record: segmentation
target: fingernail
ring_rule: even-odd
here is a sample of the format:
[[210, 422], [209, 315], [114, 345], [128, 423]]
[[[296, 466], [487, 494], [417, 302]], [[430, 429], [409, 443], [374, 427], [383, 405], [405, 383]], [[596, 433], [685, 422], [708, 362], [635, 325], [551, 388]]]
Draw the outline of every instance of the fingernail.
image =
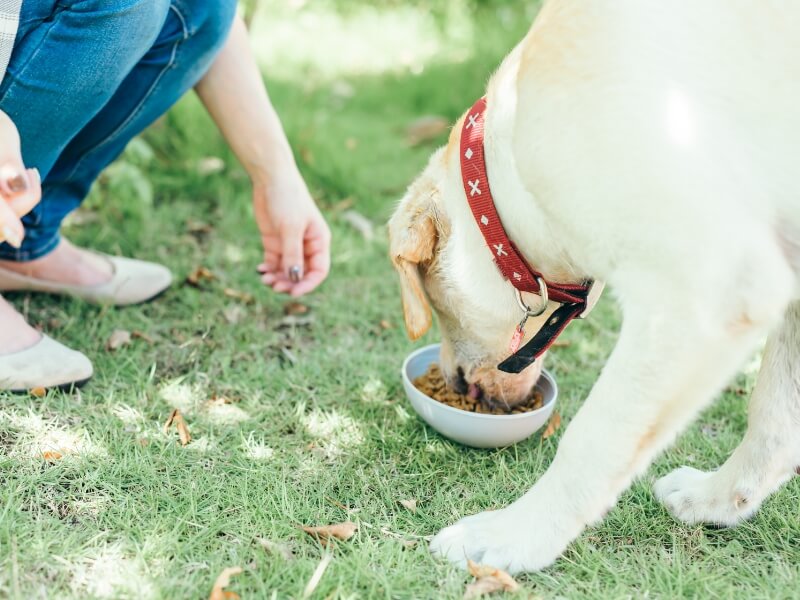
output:
[[38, 169], [34, 167], [29, 170], [35, 175], [37, 182], [41, 182], [41, 175]]
[[2, 227], [2, 234], [8, 244], [16, 248], [20, 248], [22, 242], [22, 238], [18, 235], [16, 231], [7, 225]]
[[301, 279], [301, 268], [296, 265], [289, 268], [289, 277], [290, 281], [294, 283], [298, 283]]
[[13, 193], [20, 193], [26, 190], [28, 186], [28, 181], [22, 174], [18, 174], [8, 179], [8, 186], [9, 190]]

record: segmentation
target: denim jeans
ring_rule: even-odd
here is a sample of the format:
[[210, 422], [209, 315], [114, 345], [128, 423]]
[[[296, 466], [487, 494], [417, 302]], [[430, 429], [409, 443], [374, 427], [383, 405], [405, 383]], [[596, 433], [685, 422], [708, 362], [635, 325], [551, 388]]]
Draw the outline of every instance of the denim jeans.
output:
[[0, 108], [10, 116], [20, 132], [24, 164], [38, 168], [43, 178], [42, 202], [23, 219], [27, 234], [20, 250], [0, 243], [0, 259], [26, 261], [44, 256], [58, 245], [61, 221], [82, 202], [99, 173], [122, 152], [129, 141], [171, 107], [181, 96], [198, 82], [225, 41], [236, 9], [236, 0], [23, 0], [19, 28], [7, 73], [0, 86]]

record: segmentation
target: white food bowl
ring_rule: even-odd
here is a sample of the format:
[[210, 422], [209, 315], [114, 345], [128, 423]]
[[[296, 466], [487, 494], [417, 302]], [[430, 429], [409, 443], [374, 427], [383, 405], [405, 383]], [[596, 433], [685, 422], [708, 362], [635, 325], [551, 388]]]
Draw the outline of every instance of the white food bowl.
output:
[[408, 356], [402, 367], [402, 377], [405, 390], [414, 409], [424, 421], [444, 436], [465, 445], [480, 448], [504, 447], [524, 440], [541, 428], [548, 420], [555, 406], [558, 390], [555, 380], [546, 370], [542, 371], [541, 376], [535, 385], [543, 393], [543, 407], [529, 412], [506, 415], [498, 415], [475, 413], [462, 410], [441, 403], [421, 392], [413, 385], [413, 380], [426, 373], [430, 364], [440, 362], [440, 344], [433, 344], [417, 350]]

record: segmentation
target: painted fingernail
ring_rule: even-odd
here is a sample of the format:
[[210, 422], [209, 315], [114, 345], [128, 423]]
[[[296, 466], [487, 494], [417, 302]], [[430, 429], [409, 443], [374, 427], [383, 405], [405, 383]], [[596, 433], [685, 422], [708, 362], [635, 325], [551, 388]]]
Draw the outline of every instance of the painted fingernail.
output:
[[15, 230], [10, 227], [6, 225], [2, 229], [2, 233], [3, 237], [8, 244], [16, 248], [20, 247], [22, 243], [22, 239]]
[[295, 264], [294, 266], [290, 267], [289, 272], [289, 279], [294, 283], [298, 283], [301, 279], [301, 268]]
[[22, 174], [18, 174], [8, 179], [8, 186], [9, 190], [13, 193], [20, 193], [25, 191], [28, 186], [28, 181]]

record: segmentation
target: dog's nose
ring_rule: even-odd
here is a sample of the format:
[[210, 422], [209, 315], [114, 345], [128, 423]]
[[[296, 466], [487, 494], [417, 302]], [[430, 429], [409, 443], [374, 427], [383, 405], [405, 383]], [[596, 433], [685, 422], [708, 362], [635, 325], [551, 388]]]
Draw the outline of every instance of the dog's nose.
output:
[[455, 375], [452, 379], [450, 383], [453, 390], [459, 394], [464, 395], [468, 392], [469, 386], [466, 380], [463, 368], [458, 367]]

